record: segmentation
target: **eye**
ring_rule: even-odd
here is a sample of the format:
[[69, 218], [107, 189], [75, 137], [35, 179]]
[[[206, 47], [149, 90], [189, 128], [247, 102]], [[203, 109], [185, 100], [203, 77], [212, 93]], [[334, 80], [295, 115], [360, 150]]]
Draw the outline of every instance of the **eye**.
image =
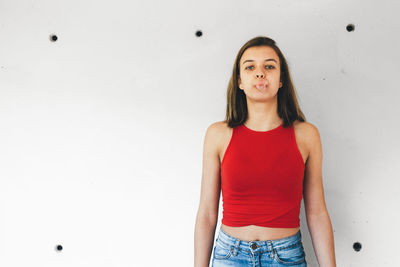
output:
[[[273, 69], [276, 67], [272, 65], [265, 65], [268, 67], [272, 67], [268, 69]], [[252, 66], [251, 64], [251, 66], [248, 66], [244, 69], [247, 69], [254, 66]]]

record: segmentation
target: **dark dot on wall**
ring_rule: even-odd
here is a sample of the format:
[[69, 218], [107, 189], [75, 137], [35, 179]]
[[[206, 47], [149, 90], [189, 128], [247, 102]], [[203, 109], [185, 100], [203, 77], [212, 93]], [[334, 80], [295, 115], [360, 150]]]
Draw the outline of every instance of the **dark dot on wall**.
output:
[[50, 41], [54, 42], [57, 41], [58, 38], [57, 35], [52, 34], [51, 36], [50, 34]]
[[197, 32], [196, 30], [196, 36], [198, 37], [202, 36], [202, 31], [198, 30]]
[[56, 251], [62, 251], [63, 247], [60, 245], [56, 245]]
[[355, 26], [353, 24], [349, 24], [346, 26], [346, 30], [349, 32], [355, 31], [354, 30]]
[[359, 242], [355, 242], [353, 245], [353, 249], [356, 251], [360, 251], [362, 246], [361, 245]]

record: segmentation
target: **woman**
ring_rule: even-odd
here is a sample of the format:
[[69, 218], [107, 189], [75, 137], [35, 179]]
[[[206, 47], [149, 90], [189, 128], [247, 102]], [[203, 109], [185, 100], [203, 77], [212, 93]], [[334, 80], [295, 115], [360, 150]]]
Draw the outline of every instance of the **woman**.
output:
[[[225, 120], [211, 124], [206, 131], [203, 155], [203, 167], [200, 202], [196, 220], [194, 242], [194, 267], [208, 267], [212, 253], [212, 266], [307, 266], [304, 249], [301, 237], [299, 215], [302, 197], [304, 200], [307, 222], [315, 252], [320, 266], [335, 266], [334, 241], [331, 223], [325, 202], [322, 180], [322, 147], [318, 129], [313, 125], [305, 121], [304, 115], [300, 109], [285, 57], [272, 39], [265, 37], [257, 37], [245, 43], [238, 53], [235, 62], [227, 93], [227, 108]], [[223, 217], [214, 247], [214, 238], [218, 217], [220, 190], [222, 190], [223, 208]]]

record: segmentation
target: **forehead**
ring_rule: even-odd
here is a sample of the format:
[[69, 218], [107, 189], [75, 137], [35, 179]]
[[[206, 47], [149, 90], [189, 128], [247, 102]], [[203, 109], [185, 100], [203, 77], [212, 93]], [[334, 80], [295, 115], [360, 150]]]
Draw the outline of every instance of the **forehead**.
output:
[[[240, 66], [246, 60], [265, 61], [263, 60], [270, 59], [270, 58], [275, 59], [279, 64], [279, 58], [277, 54], [274, 49], [268, 46], [259, 46], [257, 47], [251, 47], [245, 50], [240, 60]], [[269, 61], [272, 62], [274, 61]]]

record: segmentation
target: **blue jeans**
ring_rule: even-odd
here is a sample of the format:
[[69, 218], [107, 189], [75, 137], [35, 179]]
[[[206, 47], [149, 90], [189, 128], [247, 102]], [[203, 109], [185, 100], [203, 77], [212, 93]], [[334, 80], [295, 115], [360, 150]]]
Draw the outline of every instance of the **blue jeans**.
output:
[[294, 235], [279, 239], [260, 241], [245, 241], [229, 235], [220, 227], [218, 235], [213, 250], [212, 267], [218, 267], [235, 266], [239, 267], [243, 266], [250, 267], [264, 267], [268, 266], [272, 267], [283, 266], [289, 266], [306, 267], [305, 253], [301, 239], [301, 234], [300, 230]]

